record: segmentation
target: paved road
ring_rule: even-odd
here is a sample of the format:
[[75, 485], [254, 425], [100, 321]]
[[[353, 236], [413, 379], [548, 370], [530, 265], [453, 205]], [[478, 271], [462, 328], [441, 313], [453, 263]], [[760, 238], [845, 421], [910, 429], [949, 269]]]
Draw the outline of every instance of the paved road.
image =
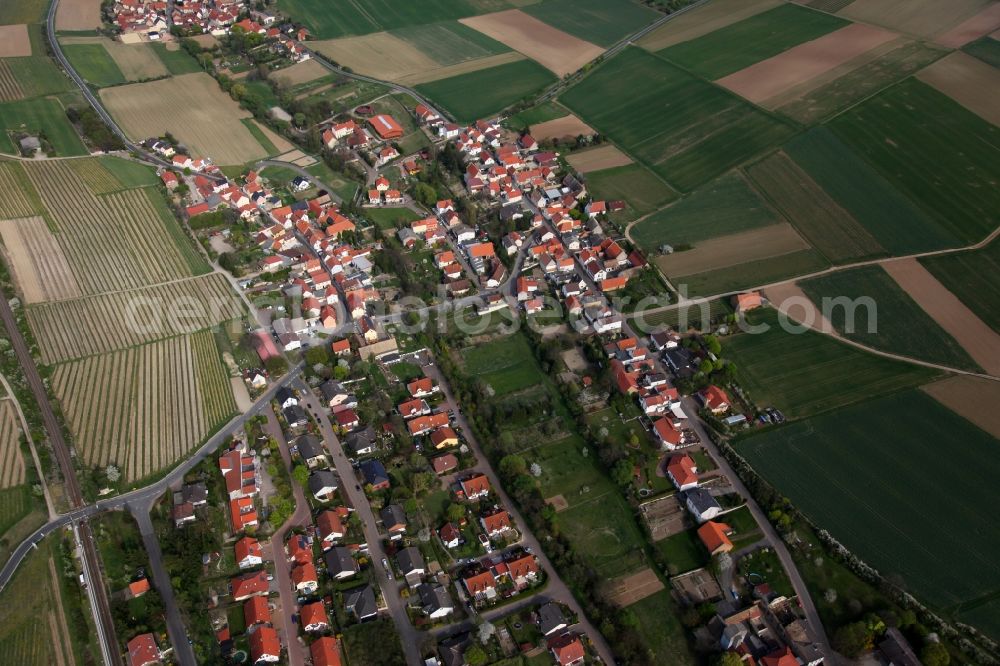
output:
[[[298, 626], [291, 618], [297, 611], [297, 596], [291, 582], [291, 567], [284, 550], [285, 537], [294, 527], [303, 527], [311, 523], [310, 506], [306, 499], [301, 485], [293, 480], [291, 484], [295, 503], [296, 510], [283, 525], [279, 527], [264, 546], [265, 556], [274, 562], [275, 578], [278, 587], [281, 607], [277, 615], [277, 620], [274, 624], [282, 641], [286, 646], [290, 666], [303, 666], [305, 662], [305, 648], [298, 636]], [[273, 409], [265, 409], [264, 413], [267, 419], [263, 429], [266, 434], [278, 442], [281, 456], [287, 469], [293, 468], [287, 440], [276, 417]]]
[[150, 515], [150, 503], [144, 500], [138, 500], [127, 505], [137, 522], [149, 560], [151, 577], [156, 588], [162, 599], [165, 612], [168, 635], [174, 651], [174, 656], [181, 666], [197, 666], [197, 662], [175, 599], [170, 577], [163, 564], [162, 551]]
[[419, 648], [427, 636], [414, 628], [410, 621], [400, 595], [397, 581], [388, 579], [381, 561], [387, 558], [377, 526], [378, 522], [369, 502], [356, 478], [355, 471], [331, 425], [324, 408], [307, 384], [300, 379], [292, 386], [299, 391], [301, 404], [313, 415], [320, 427], [320, 432], [333, 461], [334, 466], [340, 479], [342, 493], [348, 504], [354, 508], [360, 518], [376, 581], [381, 589], [383, 597], [400, 637], [407, 663], [416, 666], [423, 664]]
[[[545, 595], [549, 598], [557, 600], [569, 607], [579, 618], [582, 629], [589, 637], [597, 653], [605, 664], [611, 665], [615, 663], [612, 650], [604, 637], [590, 621], [566, 584], [560, 577], [537, 539], [528, 527], [527, 523], [519, 512], [516, 505], [507, 494], [477, 439], [475, 433], [460, 410], [447, 380], [436, 365], [430, 365], [423, 368], [425, 374], [433, 379], [439, 385], [446, 400], [454, 407], [453, 411], [455, 422], [478, 459], [477, 469], [486, 475], [502, 506], [508, 511], [521, 534], [521, 543], [530, 549], [537, 558], [540, 565], [545, 571], [548, 579]], [[487, 618], [511, 612], [509, 607], [505, 606], [492, 615], [487, 612]], [[535, 598], [524, 603], [535, 603]]]

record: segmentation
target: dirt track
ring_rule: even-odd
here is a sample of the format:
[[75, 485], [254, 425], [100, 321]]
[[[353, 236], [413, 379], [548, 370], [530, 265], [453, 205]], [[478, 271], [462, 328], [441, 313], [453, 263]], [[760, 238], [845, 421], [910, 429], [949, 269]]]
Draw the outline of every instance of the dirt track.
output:
[[861, 24], [852, 24], [841, 29], [800, 45], [722, 78], [717, 83], [755, 103], [762, 103], [846, 63], [870, 50], [895, 39], [896, 35], [892, 32]]
[[605, 49], [559, 30], [517, 9], [513, 9], [459, 20], [460, 22], [510, 47], [534, 60], [561, 77], [578, 70], [585, 64], [602, 54]]
[[917, 78], [940, 91], [988, 122], [1000, 127], [1000, 70], [972, 56], [956, 51], [937, 61], [917, 74]]
[[896, 282], [947, 332], [952, 336], [987, 373], [1000, 377], [1000, 336], [990, 328], [915, 259], [884, 262], [883, 267]]

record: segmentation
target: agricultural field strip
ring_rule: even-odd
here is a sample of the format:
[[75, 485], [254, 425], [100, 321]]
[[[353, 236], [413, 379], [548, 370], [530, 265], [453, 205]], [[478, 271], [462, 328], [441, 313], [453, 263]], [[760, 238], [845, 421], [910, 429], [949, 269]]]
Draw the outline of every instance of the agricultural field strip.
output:
[[21, 433], [13, 400], [9, 398], [0, 400], [0, 489], [13, 487], [22, 484], [25, 478], [25, 463], [20, 449]]
[[25, 172], [18, 162], [0, 162], [0, 218], [7, 219], [32, 216], [42, 212], [35, 193], [25, 187]]
[[0, 59], [0, 102], [17, 100], [23, 98], [23, 92], [17, 78], [6, 59]]
[[81, 297], [80, 291], [70, 266], [58, 242], [50, 231], [45, 219], [39, 216], [34, 216], [0, 221], [0, 234], [10, 270], [22, 297], [27, 304], [63, 299]]
[[92, 294], [115, 290], [125, 290], [191, 275], [191, 270], [178, 245], [165, 226], [167, 222], [154, 206], [147, 191], [142, 189], [122, 191], [102, 196], [94, 195], [76, 176], [74, 169], [63, 162], [47, 162], [26, 164], [27, 172], [53, 222], [55, 234], [71, 265], [83, 293]]
[[56, 366], [52, 381], [81, 455], [88, 465], [105, 465], [112, 462], [122, 467], [125, 478], [132, 480], [140, 479], [175, 462], [204, 438], [210, 430], [226, 420], [236, 410], [228, 377], [223, 367], [211, 332], [201, 332], [99, 356], [94, 356]]
[[27, 308], [28, 321], [36, 335], [44, 364], [48, 365], [76, 358], [104, 353], [206, 328], [237, 318], [245, 309], [225, 277], [220, 274], [213, 274], [122, 292], [107, 293], [84, 298], [33, 305]]

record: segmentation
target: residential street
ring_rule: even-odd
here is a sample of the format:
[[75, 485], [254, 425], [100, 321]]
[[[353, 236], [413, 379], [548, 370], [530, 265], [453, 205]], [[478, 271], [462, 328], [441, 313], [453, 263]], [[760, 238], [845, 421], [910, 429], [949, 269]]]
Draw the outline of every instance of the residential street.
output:
[[[291, 567], [284, 549], [284, 545], [287, 534], [295, 527], [305, 527], [311, 523], [310, 507], [305, 497], [302, 487], [293, 480], [291, 484], [296, 505], [296, 510], [284, 524], [277, 529], [263, 549], [265, 558], [274, 561], [275, 579], [279, 591], [280, 607], [274, 615], [275, 627], [283, 644], [287, 647], [289, 666], [304, 666], [306, 650], [298, 636], [298, 627], [291, 619], [298, 611], [295, 592], [291, 583]], [[263, 412], [267, 419], [262, 430], [277, 441], [286, 469], [291, 470], [292, 465], [288, 444], [273, 409], [267, 409]]]
[[580, 619], [580, 627], [590, 638], [598, 654], [605, 664], [614, 664], [613, 652], [603, 636], [590, 621], [568, 587], [560, 577], [532, 532], [527, 528], [527, 524], [514, 503], [505, 491], [460, 408], [456, 402], [450, 386], [436, 365], [423, 367], [425, 374], [433, 379], [440, 387], [445, 398], [454, 408], [453, 412], [456, 426], [461, 432], [478, 459], [477, 469], [486, 475], [501, 504], [510, 514], [521, 535], [521, 543], [530, 549], [537, 558], [540, 566], [544, 569], [548, 578], [548, 584], [544, 593], [548, 598], [559, 601], [569, 607]]
[[332, 427], [325, 410], [303, 379], [298, 379], [293, 386], [300, 394], [304, 408], [315, 418], [340, 480], [340, 490], [348, 505], [354, 508], [360, 518], [376, 580], [382, 591], [382, 596], [399, 633], [407, 663], [418, 666], [422, 663], [420, 647], [426, 635], [415, 629], [410, 622], [403, 602], [399, 595], [397, 581], [387, 579], [382, 560], [387, 558], [377, 526], [377, 520], [355, 474], [354, 469]]

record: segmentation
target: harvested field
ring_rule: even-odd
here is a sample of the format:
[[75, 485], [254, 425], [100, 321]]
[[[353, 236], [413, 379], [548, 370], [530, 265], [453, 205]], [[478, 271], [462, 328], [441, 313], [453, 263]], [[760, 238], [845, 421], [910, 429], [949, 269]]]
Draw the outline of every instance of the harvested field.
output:
[[269, 78], [274, 80], [284, 86], [291, 87], [303, 84], [325, 76], [330, 73], [325, 67], [315, 60], [310, 59], [303, 62], [297, 63], [291, 66], [277, 71], [270, 74]]
[[102, 0], [61, 0], [56, 13], [56, 31], [79, 31], [90, 30], [100, 27], [101, 23], [100, 9]]
[[570, 505], [562, 494], [547, 498], [546, 497], [545, 503], [553, 507], [557, 513], [568, 509]]
[[114, 463], [120, 466], [127, 481], [135, 481], [173, 464], [233, 414], [235, 408], [229, 378], [220, 360], [211, 332], [202, 332], [194, 335], [177, 337], [144, 346], [58, 365], [52, 376], [53, 389], [62, 406], [79, 455], [88, 466]]
[[717, 83], [753, 102], [768, 108], [774, 108], [768, 101], [869, 51], [896, 38], [895, 33], [862, 24], [852, 24], [808, 42], [796, 46], [784, 52], [719, 79]]
[[747, 174], [761, 192], [815, 248], [834, 264], [882, 255], [886, 252], [872, 235], [841, 207], [786, 154], [779, 152], [748, 168]]
[[577, 70], [603, 53], [601, 47], [561, 31], [517, 9], [513, 9], [475, 17], [462, 19], [461, 22], [516, 50], [539, 63], [561, 77]]
[[342, 66], [346, 66], [359, 73], [385, 80], [396, 81], [406, 76], [427, 72], [440, 68], [439, 64], [408, 42], [387, 32], [381, 32], [362, 36], [315, 42], [312, 47], [318, 52]]
[[[291, 142], [282, 135], [278, 134], [269, 127], [255, 119], [245, 119], [244, 123], [249, 125], [249, 128], [262, 147], [266, 150], [272, 153], [282, 153], [290, 150], [295, 147]], [[307, 163], [298, 165], [310, 165], [316, 162], [311, 158], [307, 158]]]
[[218, 39], [214, 36], [210, 34], [200, 34], [189, 38], [197, 42], [203, 49], [211, 49], [219, 45]]
[[266, 151], [239, 120], [252, 116], [218, 88], [215, 80], [205, 73], [195, 73], [151, 82], [121, 86], [102, 90], [100, 96], [108, 108], [131, 138], [139, 140], [160, 135], [167, 131], [192, 150], [195, 157], [208, 157], [220, 165], [241, 164], [266, 157]]
[[683, 605], [688, 606], [695, 606], [704, 603], [718, 600], [722, 598], [722, 590], [715, 578], [707, 569], [701, 568], [670, 578], [669, 582], [672, 589]]
[[[919, 72], [917, 78], [945, 94], [983, 119], [1000, 127], [1000, 99], [996, 93], [1000, 88], [1000, 71], [976, 58], [959, 51], [956, 51]], [[1000, 8], [999, 2], [995, 7]]]
[[639, 510], [647, 526], [653, 541], [657, 541], [682, 532], [687, 528], [686, 517], [686, 511], [676, 495], [670, 495], [643, 503], [639, 506]]
[[757, 260], [774, 257], [810, 248], [808, 244], [787, 222], [765, 226], [760, 228], [701, 241], [693, 250], [675, 253], [656, 258], [655, 263], [670, 277], [680, 277], [730, 267]]
[[[155, 191], [148, 188], [132, 189], [101, 196], [94, 195], [65, 161], [23, 163], [50, 217], [52, 229], [82, 293], [87, 295], [118, 290], [126, 291], [145, 285], [160, 283], [206, 271], [207, 267], [181, 231], [180, 227]], [[117, 239], [115, 243], [106, 242], [110, 238]]]
[[[606, 144], [599, 147], [569, 154], [566, 159], [573, 168], [582, 173], [597, 171], [628, 165], [632, 163], [632, 159], [613, 144]], [[533, 133], [534, 138], [538, 137]]]
[[953, 294], [944, 287], [918, 260], [910, 258], [883, 263], [883, 267], [896, 283], [906, 291], [927, 314], [958, 342], [974, 361], [990, 374], [1000, 376], [1000, 336], [987, 325]]
[[11, 399], [2, 399], [0, 403], [0, 489], [10, 488], [24, 483], [25, 475], [25, 463], [20, 449], [21, 433], [15, 406]]
[[776, 105], [778, 111], [806, 125], [811, 125], [826, 118], [871, 94], [921, 69], [944, 54], [943, 50], [928, 46], [924, 42], [901, 39], [874, 49], [861, 56], [814, 79], [806, 86], [800, 86], [769, 102]]
[[1000, 3], [993, 3], [975, 15], [967, 19], [936, 38], [934, 42], [949, 48], [959, 48], [996, 30], [1000, 25]]
[[693, 39], [753, 16], [781, 4], [780, 0], [714, 0], [705, 5], [676, 17], [640, 39], [638, 45], [651, 51], [658, 51], [673, 45]]
[[[594, 130], [577, 117], [572, 115], [543, 122], [530, 127], [530, 135], [538, 141], [553, 138], [559, 139], [567, 137], [588, 136], [595, 134]], [[621, 166], [620, 162], [596, 168], [608, 168], [612, 166]]]
[[29, 304], [78, 297], [81, 293], [71, 268], [58, 241], [52, 234], [43, 217], [31, 217], [0, 221], [0, 235], [3, 241], [5, 257], [24, 301]]
[[601, 594], [608, 602], [620, 608], [626, 607], [663, 589], [663, 583], [652, 569], [646, 568], [634, 573], [607, 581], [602, 590]]
[[243, 304], [223, 275], [213, 273], [205, 276], [134, 290], [126, 294], [114, 293], [29, 307], [27, 311], [28, 321], [36, 335], [44, 365], [52, 364], [76, 358], [109, 352], [207, 328], [238, 318], [244, 313]]
[[790, 320], [804, 325], [811, 329], [827, 334], [836, 335], [836, 330], [815, 304], [795, 282], [787, 282], [782, 284], [769, 287], [763, 293], [774, 308]]
[[986, 378], [957, 375], [920, 387], [925, 392], [942, 404], [1000, 440], [1000, 410], [995, 409], [1000, 403], [1000, 383]]
[[31, 46], [28, 32], [27, 25], [23, 24], [18, 24], [14, 25], [0, 25], [0, 58], [15, 57], [27, 57], [32, 55]]
[[984, 9], [991, 4], [991, 0], [953, 0], [943, 3], [932, 0], [856, 0], [841, 11], [840, 15], [853, 20], [884, 26], [896, 31], [925, 38], [929, 38], [948, 33], [954, 28], [977, 15]]
[[393, 30], [392, 34], [406, 41], [443, 67], [510, 52], [509, 47], [458, 21], [448, 21], [434, 24], [415, 25]]
[[23, 98], [23, 92], [16, 76], [10, 68], [7, 60], [0, 59], [0, 102], [17, 100]]

